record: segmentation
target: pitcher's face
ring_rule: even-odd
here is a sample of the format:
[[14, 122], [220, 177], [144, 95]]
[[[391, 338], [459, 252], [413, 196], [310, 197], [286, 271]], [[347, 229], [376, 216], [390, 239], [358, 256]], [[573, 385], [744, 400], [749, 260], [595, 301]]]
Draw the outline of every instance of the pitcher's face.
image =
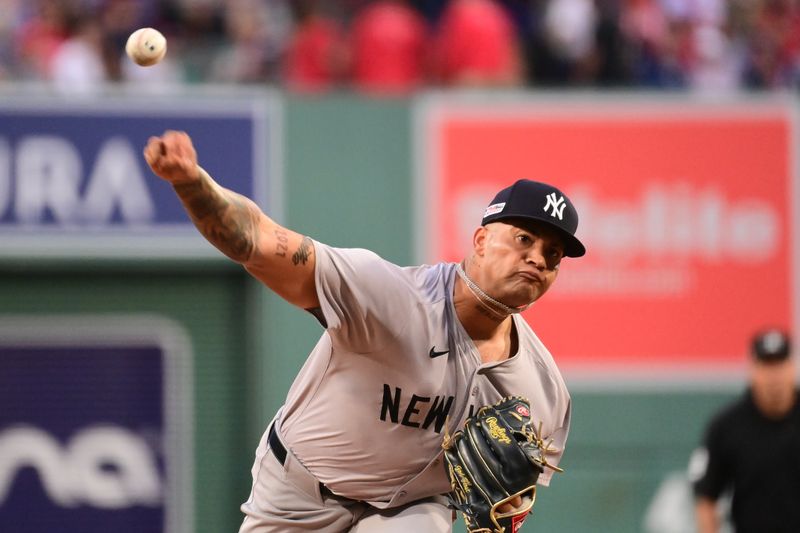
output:
[[523, 306], [539, 299], [555, 281], [564, 252], [563, 240], [557, 231], [546, 224], [522, 219], [511, 219], [490, 223], [476, 231], [474, 239], [476, 271], [472, 273], [479, 286], [492, 297], [512, 307]]

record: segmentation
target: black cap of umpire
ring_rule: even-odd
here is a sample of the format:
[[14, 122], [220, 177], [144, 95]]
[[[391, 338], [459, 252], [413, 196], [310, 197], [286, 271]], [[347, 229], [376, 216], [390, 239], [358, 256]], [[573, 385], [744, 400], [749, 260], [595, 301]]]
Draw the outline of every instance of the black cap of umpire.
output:
[[791, 343], [787, 334], [781, 330], [775, 329], [771, 329], [759, 333], [753, 338], [752, 345], [752, 354], [755, 359], [762, 362], [777, 362], [785, 360], [789, 357], [791, 349]]

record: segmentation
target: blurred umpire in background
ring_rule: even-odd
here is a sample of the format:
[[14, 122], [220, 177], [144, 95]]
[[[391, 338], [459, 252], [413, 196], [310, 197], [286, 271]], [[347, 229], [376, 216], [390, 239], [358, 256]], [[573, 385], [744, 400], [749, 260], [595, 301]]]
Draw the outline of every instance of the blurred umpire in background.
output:
[[796, 359], [792, 354], [790, 339], [786, 333], [778, 330], [770, 330], [758, 334], [753, 339], [751, 352], [750, 386], [742, 397], [725, 408], [712, 419], [707, 429], [703, 446], [694, 453], [689, 468], [696, 499], [696, 514], [699, 533], [712, 533], [720, 530], [721, 521], [717, 511], [717, 500], [732, 490], [731, 519], [736, 533], [800, 533], [800, 405], [796, 380]]

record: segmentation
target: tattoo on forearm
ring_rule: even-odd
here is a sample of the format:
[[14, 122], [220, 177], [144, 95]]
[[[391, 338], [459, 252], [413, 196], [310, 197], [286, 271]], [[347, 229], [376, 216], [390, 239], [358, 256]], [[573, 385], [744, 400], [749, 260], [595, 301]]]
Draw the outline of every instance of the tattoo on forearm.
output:
[[275, 228], [274, 233], [277, 241], [276, 246], [275, 255], [281, 257], [285, 257], [288, 250], [288, 243], [289, 239], [288, 234], [284, 229], [280, 228]]
[[299, 265], [301, 263], [305, 265], [311, 254], [313, 249], [313, 245], [312, 241], [308, 236], [304, 236], [299, 246], [297, 251], [292, 255], [292, 261], [295, 265]]
[[248, 199], [231, 191], [216, 188], [206, 179], [195, 182], [176, 185], [175, 189], [197, 228], [206, 239], [230, 258], [238, 262], [243, 262], [249, 259], [255, 248], [257, 225], [257, 216], [258, 208]]

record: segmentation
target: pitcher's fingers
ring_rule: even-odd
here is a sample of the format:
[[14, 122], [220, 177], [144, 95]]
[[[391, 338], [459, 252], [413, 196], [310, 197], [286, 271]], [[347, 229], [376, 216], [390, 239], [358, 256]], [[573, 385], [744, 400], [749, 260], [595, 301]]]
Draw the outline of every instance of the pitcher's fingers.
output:
[[163, 153], [163, 143], [159, 137], [154, 136], [149, 138], [147, 143], [143, 151], [144, 157], [148, 164], [152, 166], [158, 159]]
[[170, 147], [179, 158], [194, 158], [195, 154], [190, 137], [186, 132], [180, 131], [176, 131], [171, 137], [171, 142]]
[[173, 130], [167, 130], [162, 136], [163, 141], [167, 144], [170, 149], [179, 145], [183, 142], [183, 137], [187, 135], [183, 132]]

